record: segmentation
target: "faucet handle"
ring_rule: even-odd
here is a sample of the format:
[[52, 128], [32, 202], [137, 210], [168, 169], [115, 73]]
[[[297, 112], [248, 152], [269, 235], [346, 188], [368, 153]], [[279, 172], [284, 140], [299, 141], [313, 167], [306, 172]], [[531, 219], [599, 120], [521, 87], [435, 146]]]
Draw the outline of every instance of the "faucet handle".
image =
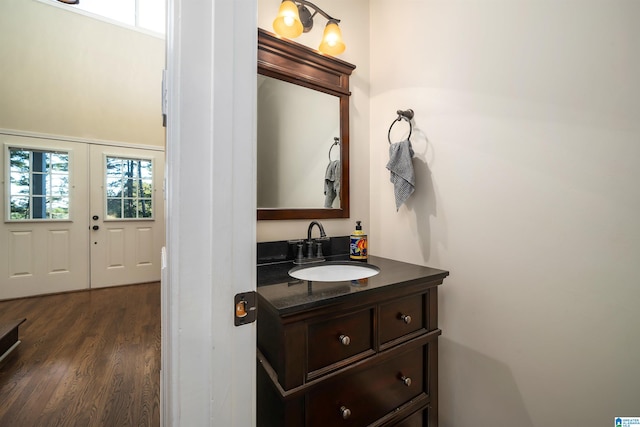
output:
[[297, 250], [296, 261], [300, 262], [301, 261], [303, 260], [304, 256], [303, 252], [303, 248], [304, 244], [301, 242], [299, 243], [297, 243]]
[[322, 242], [316, 242], [317, 253], [316, 256], [318, 258], [323, 258], [322, 246]]
[[309, 239], [306, 243], [308, 245], [307, 248], [307, 256], [309, 259], [313, 258], [313, 240]]

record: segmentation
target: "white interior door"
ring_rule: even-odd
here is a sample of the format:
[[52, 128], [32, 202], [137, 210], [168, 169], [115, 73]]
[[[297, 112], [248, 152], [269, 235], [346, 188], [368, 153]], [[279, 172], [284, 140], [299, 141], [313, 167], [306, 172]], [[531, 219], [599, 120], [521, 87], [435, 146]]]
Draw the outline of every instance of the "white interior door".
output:
[[90, 222], [91, 288], [159, 281], [161, 272], [161, 249], [164, 243], [164, 213], [162, 188], [164, 167], [164, 153], [160, 151], [125, 148], [109, 146], [94, 145], [90, 147]]
[[87, 152], [86, 144], [55, 140], [4, 135], [0, 135], [0, 165], [2, 183], [0, 187], [0, 205], [2, 209], [2, 221], [0, 229], [0, 300], [42, 294], [77, 290], [89, 287], [88, 259]]

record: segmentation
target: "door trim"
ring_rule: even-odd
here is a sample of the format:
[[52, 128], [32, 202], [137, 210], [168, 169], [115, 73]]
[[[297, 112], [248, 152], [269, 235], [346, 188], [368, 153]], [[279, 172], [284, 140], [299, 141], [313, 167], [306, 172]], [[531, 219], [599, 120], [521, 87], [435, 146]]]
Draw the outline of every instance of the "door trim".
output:
[[0, 128], [0, 135], [23, 137], [50, 140], [72, 142], [82, 143], [92, 145], [101, 145], [125, 148], [129, 148], [159, 151], [165, 152], [164, 147], [152, 145], [138, 144], [116, 141], [93, 139], [89, 139], [76, 137], [53, 134], [25, 131], [12, 129]]
[[168, 0], [167, 65], [168, 112], [167, 117], [167, 280], [163, 284], [168, 300], [163, 313], [168, 326], [162, 330], [163, 353], [162, 372], [163, 426], [212, 426], [247, 427], [256, 425], [256, 323], [234, 327], [233, 297], [237, 293], [255, 290], [256, 213], [256, 152], [257, 2], [253, 0], [198, 2], [187, 0]]

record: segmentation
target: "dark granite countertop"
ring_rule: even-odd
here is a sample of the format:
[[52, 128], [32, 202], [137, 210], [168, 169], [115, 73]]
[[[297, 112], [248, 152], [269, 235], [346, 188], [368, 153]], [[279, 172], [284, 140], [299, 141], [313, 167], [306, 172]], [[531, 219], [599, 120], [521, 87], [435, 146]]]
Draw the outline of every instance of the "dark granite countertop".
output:
[[[368, 263], [380, 267], [380, 273], [372, 277], [358, 281], [325, 282], [315, 281], [301, 281], [289, 276], [288, 272], [294, 265], [292, 261], [259, 265], [257, 274], [258, 284], [257, 293], [265, 300], [281, 315], [293, 314], [310, 308], [314, 308], [335, 303], [337, 299], [346, 297], [351, 298], [360, 293], [381, 291], [393, 285], [432, 281], [440, 281], [449, 275], [448, 271], [373, 256], [369, 256]], [[349, 260], [348, 255], [328, 257], [328, 260]]]

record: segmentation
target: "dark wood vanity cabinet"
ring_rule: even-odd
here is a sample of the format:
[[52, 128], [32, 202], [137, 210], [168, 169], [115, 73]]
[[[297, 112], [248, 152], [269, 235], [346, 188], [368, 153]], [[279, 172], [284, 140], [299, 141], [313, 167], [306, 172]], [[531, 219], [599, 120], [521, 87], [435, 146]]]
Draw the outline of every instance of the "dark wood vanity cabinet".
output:
[[[438, 338], [441, 333], [437, 323], [437, 289], [448, 273], [441, 270], [428, 269], [432, 274], [397, 283], [390, 283], [391, 278], [369, 278], [369, 284], [354, 286], [350, 283], [315, 283], [287, 284], [278, 289], [258, 288], [258, 427], [317, 426], [423, 426], [436, 427], [438, 422], [437, 399]], [[398, 266], [396, 261], [377, 259], [384, 264]]]

